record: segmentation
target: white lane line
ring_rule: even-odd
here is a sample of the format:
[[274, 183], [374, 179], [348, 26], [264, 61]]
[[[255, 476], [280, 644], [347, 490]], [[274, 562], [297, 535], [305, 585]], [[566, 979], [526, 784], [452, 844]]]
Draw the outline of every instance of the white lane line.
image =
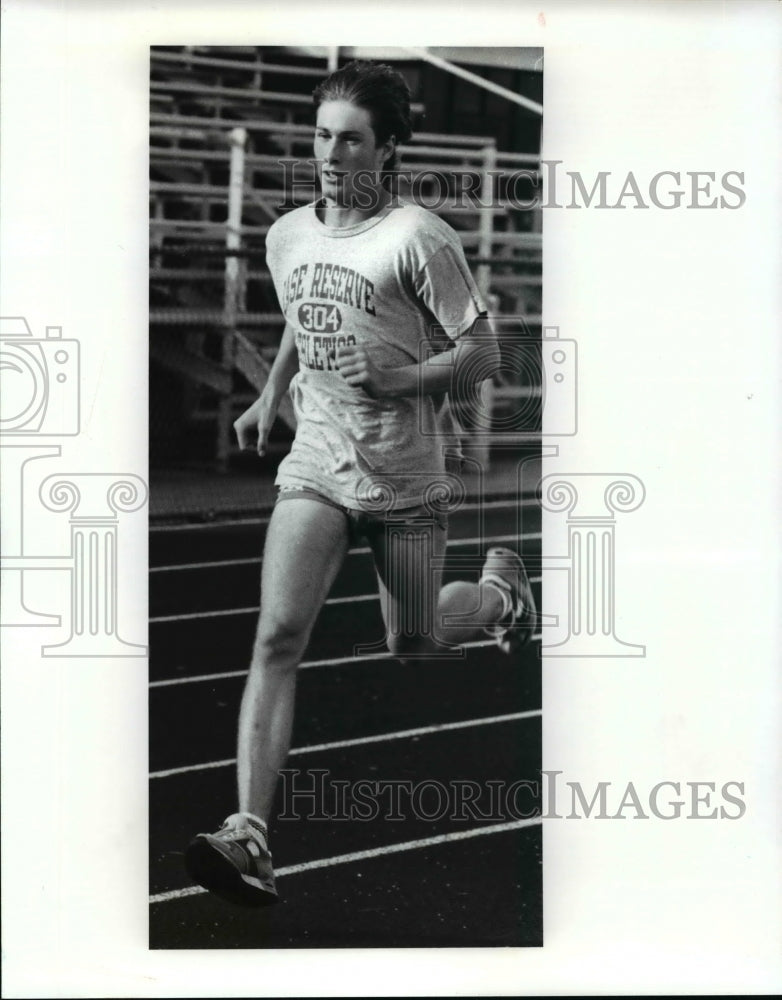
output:
[[[164, 687], [241, 677], [246, 676], [248, 672], [247, 668], [240, 670], [228, 671], [157, 680], [150, 682], [149, 687], [154, 688]], [[299, 664], [298, 670], [303, 669], [344, 665], [350, 663], [355, 663], [358, 658], [361, 662], [392, 659], [391, 654], [387, 651], [379, 653], [363, 654], [359, 657], [350, 656], [308, 661]], [[493, 639], [462, 643], [459, 648], [481, 648], [493, 646], [497, 643]], [[542, 632], [530, 636], [530, 642], [542, 640]]]
[[[248, 669], [239, 670], [159, 680], [150, 682], [150, 688], [171, 686], [230, 678], [243, 677], [247, 675]], [[298, 669], [346, 664], [355, 661], [352, 656], [302, 662]], [[373, 654], [367, 654], [361, 657], [361, 660], [377, 660], [386, 659], [391, 656], [388, 652]]]
[[[480, 726], [501, 724], [534, 718], [542, 715], [542, 709], [538, 709], [504, 715], [432, 725], [405, 730], [290, 749], [290, 756], [370, 744]], [[163, 778], [233, 765], [237, 761], [233, 758], [217, 761], [169, 769], [150, 773], [150, 779]]]
[[244, 608], [235, 608], [212, 611], [199, 612], [175, 615], [150, 617], [149, 623], [166, 623], [201, 619], [216, 618], [234, 615], [238, 615], [254, 613], [258, 613], [260, 609], [258, 605]]
[[[163, 616], [157, 616], [149, 619], [150, 624], [212, 618], [243, 614], [257, 613], [261, 610], [259, 606], [244, 608], [237, 608]], [[361, 602], [379, 599], [378, 594], [369, 594], [367, 595], [354, 595], [343, 597], [328, 598], [325, 605], [339, 605], [354, 602]]]
[[[178, 621], [194, 620], [200, 618], [222, 617], [233, 614], [242, 614], [260, 611], [259, 605], [247, 608], [224, 609], [163, 616], [154, 616], [149, 619], [149, 623], [162, 623]], [[348, 595], [350, 596], [327, 598], [325, 605], [336, 605], [348, 603], [354, 600], [359, 601], [369, 600], [378, 595]], [[516, 534], [493, 536], [489, 541], [499, 543], [513, 541], [519, 539]], [[483, 539], [475, 538], [448, 542], [449, 547], [458, 544], [479, 544]], [[542, 533], [524, 535], [523, 540], [542, 540]], [[538, 582], [543, 578], [531, 578], [531, 582]], [[217, 564], [200, 564], [204, 566], [211, 566]], [[236, 563], [227, 563], [223, 565], [235, 565]]]
[[[196, 530], [217, 529], [225, 527], [248, 526], [268, 524], [270, 515], [261, 517], [239, 518], [228, 520], [216, 520], [212, 521], [181, 524], [154, 524], [149, 527], [149, 533], [191, 531]], [[483, 502], [477, 501], [468, 502], [458, 508], [454, 514], [477, 509], [501, 509], [508, 507], [540, 506], [539, 499], [531, 497], [520, 498], [516, 497]]]
[[167, 572], [179, 570], [195, 570], [211, 568], [217, 568], [229, 566], [238, 566], [255, 564], [260, 565], [263, 560], [260, 556], [230, 559], [205, 561], [194, 563], [163, 565], [164, 566], [149, 566], [149, 573]]
[[[308, 871], [361, 861], [404, 852], [495, 834], [514, 831], [529, 827], [542, 825], [542, 816], [537, 816], [481, 827], [455, 831], [448, 833], [320, 859], [279, 868], [275, 872], [276, 878], [303, 873]], [[203, 894], [207, 891], [200, 886], [190, 886], [185, 888], [159, 893], [149, 897], [150, 904], [161, 903]]]
[[[177, 564], [149, 567], [149, 573], [197, 570], [222, 567], [261, 564], [263, 560], [261, 556], [243, 558], [208, 561], [203, 561], [195, 563]], [[479, 544], [483, 542], [499, 542], [523, 540], [542, 540], [542, 532], [536, 533], [524, 533], [520, 536], [516, 533], [494, 536], [448, 539], [448, 546], [454, 546], [472, 544]], [[371, 554], [370, 546], [354, 547], [348, 551], [347, 555], [360, 555]]]

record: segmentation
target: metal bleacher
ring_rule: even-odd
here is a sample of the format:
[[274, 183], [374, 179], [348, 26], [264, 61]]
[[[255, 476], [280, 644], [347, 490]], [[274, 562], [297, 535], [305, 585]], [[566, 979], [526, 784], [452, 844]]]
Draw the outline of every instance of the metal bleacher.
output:
[[[328, 72], [327, 58], [255, 47], [155, 47], [151, 54], [150, 109], [150, 351], [152, 370], [162, 382], [158, 396], [175, 396], [157, 422], [151, 411], [151, 460], [166, 460], [166, 435], [172, 427], [189, 430], [188, 438], [198, 442], [198, 459], [225, 469], [233, 452], [231, 423], [262, 388], [284, 325], [264, 259], [264, 237], [273, 221], [290, 206], [313, 200], [307, 189], [286, 188], [281, 161], [307, 160], [312, 154], [312, 89]], [[413, 174], [416, 197], [439, 212], [459, 233], [467, 256], [494, 315], [520, 317], [531, 330], [541, 324], [541, 209], [520, 210], [512, 194], [503, 190], [502, 175], [518, 171], [537, 172], [539, 153], [500, 151], [490, 136], [431, 133], [420, 129], [424, 106], [414, 104], [414, 139], [403, 147], [403, 169]], [[490, 404], [500, 412], [522, 393], [539, 391], [539, 387], [519, 386], [500, 372]], [[481, 204], [439, 187], [443, 173], [479, 196]], [[281, 411], [282, 424], [294, 425], [288, 406]], [[400, 194], [412, 193], [402, 182]]]

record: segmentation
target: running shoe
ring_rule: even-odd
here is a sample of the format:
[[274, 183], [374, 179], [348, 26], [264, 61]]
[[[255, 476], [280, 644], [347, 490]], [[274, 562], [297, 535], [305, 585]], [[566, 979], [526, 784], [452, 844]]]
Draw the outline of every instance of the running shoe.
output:
[[479, 583], [493, 585], [506, 595], [506, 610], [500, 622], [486, 629], [487, 633], [495, 638], [500, 649], [507, 654], [516, 651], [525, 645], [531, 637], [536, 616], [536, 607], [531, 585], [522, 558], [511, 549], [499, 546], [488, 549]]
[[265, 829], [243, 814], [233, 814], [227, 818], [219, 831], [213, 834], [199, 833], [189, 844], [185, 853], [185, 867], [193, 880], [214, 894], [230, 902], [253, 906], [264, 906], [278, 901], [273, 871], [271, 854], [268, 849]]

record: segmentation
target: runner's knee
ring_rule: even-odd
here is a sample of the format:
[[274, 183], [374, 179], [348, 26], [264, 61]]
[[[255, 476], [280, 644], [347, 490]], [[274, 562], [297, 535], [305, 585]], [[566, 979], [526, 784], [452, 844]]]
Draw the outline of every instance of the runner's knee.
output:
[[296, 667], [305, 648], [308, 638], [308, 627], [306, 622], [283, 618], [261, 620], [256, 636], [253, 662], [266, 669], [288, 669]]

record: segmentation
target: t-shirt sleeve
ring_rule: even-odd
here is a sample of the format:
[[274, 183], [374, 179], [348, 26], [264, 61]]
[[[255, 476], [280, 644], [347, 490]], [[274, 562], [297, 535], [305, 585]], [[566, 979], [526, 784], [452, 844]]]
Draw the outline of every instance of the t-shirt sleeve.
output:
[[445, 244], [432, 255], [418, 273], [415, 283], [416, 294], [442, 327], [449, 339], [456, 339], [468, 330], [479, 316], [486, 314], [487, 310], [460, 247]]

